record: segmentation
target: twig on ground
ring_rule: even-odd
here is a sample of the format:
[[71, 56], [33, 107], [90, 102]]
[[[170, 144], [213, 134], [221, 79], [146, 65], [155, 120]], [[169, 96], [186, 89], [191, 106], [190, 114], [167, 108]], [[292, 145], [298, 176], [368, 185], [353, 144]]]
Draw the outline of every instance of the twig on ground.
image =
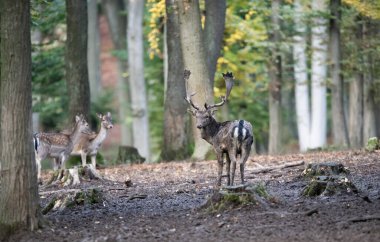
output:
[[285, 163], [281, 165], [276, 166], [266, 167], [261, 168], [252, 170], [251, 171], [250, 173], [252, 174], [265, 173], [274, 170], [297, 166], [304, 165], [305, 162], [303, 161], [295, 161], [297, 162], [293, 162]]

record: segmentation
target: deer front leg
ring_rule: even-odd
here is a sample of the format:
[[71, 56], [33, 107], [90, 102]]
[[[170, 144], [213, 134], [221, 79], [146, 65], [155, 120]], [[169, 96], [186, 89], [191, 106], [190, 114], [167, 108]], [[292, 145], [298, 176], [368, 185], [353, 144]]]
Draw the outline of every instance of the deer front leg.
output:
[[82, 167], [85, 167], [86, 165], [86, 159], [87, 157], [86, 152], [82, 151], [81, 154]]
[[222, 173], [223, 167], [223, 157], [221, 152], [217, 152], [218, 169], [218, 175], [217, 182], [217, 186], [221, 186]]
[[97, 154], [91, 156], [91, 162], [94, 169], [96, 170], [96, 155]]

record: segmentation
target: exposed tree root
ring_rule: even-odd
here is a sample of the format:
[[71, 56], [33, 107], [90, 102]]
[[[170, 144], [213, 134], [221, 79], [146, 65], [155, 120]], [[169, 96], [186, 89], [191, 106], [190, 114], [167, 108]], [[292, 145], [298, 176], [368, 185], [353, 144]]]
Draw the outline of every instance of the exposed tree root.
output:
[[250, 173], [253, 174], [264, 173], [269, 172], [274, 170], [285, 169], [283, 168], [293, 167], [297, 166], [304, 165], [304, 161], [297, 161], [293, 162], [285, 163], [284, 164], [276, 166], [265, 167], [257, 169], [252, 170]]

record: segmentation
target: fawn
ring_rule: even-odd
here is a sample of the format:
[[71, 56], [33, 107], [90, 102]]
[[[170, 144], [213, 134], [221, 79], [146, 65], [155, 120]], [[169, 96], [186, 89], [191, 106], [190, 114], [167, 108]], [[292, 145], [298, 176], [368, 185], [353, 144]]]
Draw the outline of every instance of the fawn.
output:
[[74, 146], [81, 138], [83, 136], [90, 133], [91, 131], [87, 122], [82, 115], [75, 117], [75, 125], [73, 129], [70, 134], [60, 133], [36, 133], [34, 136], [34, 141], [35, 155], [38, 173], [38, 179], [41, 183], [41, 161], [47, 158], [54, 158], [54, 170], [64, 167], [64, 163], [68, 158], [73, 149]]
[[[217, 185], [220, 186], [221, 184], [223, 165], [223, 156], [226, 155], [227, 185], [233, 185], [236, 167], [236, 162], [240, 164], [241, 182], [244, 183], [244, 170], [245, 164], [249, 156], [253, 139], [252, 125], [248, 122], [244, 120], [227, 121], [222, 123], [218, 122], [214, 119], [213, 115], [216, 110], [215, 108], [224, 105], [229, 95], [233, 85], [233, 74], [228, 72], [222, 76], [225, 80], [227, 89], [226, 96], [221, 97], [222, 102], [212, 105], [204, 104], [204, 109], [202, 110], [192, 102], [191, 97], [195, 95], [195, 93], [189, 95], [186, 89], [187, 95], [185, 99], [191, 106], [193, 110], [189, 109], [189, 112], [195, 117], [197, 128], [201, 130], [201, 137], [212, 145], [216, 154], [218, 163], [218, 172]], [[187, 84], [191, 72], [185, 69], [184, 76]], [[230, 166], [232, 162], [232, 170]]]
[[83, 168], [86, 164], [86, 159], [88, 154], [91, 158], [91, 162], [94, 169], [96, 169], [96, 156], [99, 149], [106, 137], [109, 129], [113, 128], [113, 126], [110, 111], [106, 115], [98, 114], [97, 115], [100, 120], [100, 129], [98, 133], [93, 133], [89, 135], [82, 136], [79, 142], [75, 145], [73, 151], [72, 149], [71, 155], [80, 155]]

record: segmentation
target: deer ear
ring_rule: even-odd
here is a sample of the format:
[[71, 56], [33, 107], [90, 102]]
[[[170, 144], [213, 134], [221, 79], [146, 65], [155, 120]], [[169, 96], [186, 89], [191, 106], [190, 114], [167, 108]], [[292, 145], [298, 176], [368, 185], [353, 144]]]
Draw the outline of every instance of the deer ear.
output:
[[75, 121], [78, 122], [81, 120], [81, 117], [77, 115], [75, 117]]
[[206, 103], [205, 102], [204, 106], [206, 110], [209, 108], [208, 104]]
[[108, 111], [106, 115], [108, 116], [106, 117], [111, 117], [111, 113], [109, 112]]
[[97, 114], [99, 113], [96, 114], [99, 119], [102, 119], [103, 115], [101, 114]]

